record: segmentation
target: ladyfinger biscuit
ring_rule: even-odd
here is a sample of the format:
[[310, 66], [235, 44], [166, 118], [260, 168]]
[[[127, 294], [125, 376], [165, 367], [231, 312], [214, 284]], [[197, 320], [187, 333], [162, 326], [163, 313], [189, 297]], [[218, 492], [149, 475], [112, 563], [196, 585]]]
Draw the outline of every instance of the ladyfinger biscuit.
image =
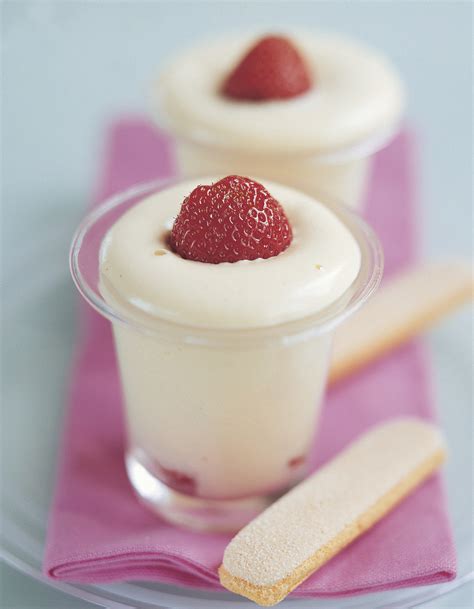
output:
[[240, 531], [227, 546], [219, 573], [223, 586], [264, 606], [271, 606], [279, 602], [310, 575], [381, 518], [438, 467], [445, 457], [445, 446], [441, 435], [434, 425], [414, 418], [401, 418], [377, 426], [371, 429], [314, 474], [278, 500]]
[[449, 262], [428, 264], [403, 272], [381, 287], [368, 303], [342, 326], [336, 333], [329, 381], [333, 382], [357, 370], [382, 354], [432, 325], [451, 310], [472, 298], [473, 292], [473, 280], [471, 266], [464, 262], [453, 261]]

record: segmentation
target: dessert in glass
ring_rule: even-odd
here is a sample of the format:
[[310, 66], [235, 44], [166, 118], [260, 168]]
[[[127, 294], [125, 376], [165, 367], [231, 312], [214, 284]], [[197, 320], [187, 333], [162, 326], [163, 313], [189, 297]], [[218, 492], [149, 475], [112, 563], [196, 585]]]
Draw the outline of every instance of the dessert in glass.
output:
[[397, 71], [386, 58], [370, 47], [347, 38], [299, 31], [280, 36], [235, 35], [204, 43], [181, 54], [165, 69], [154, 88], [152, 111], [158, 125], [167, 128], [175, 137], [178, 169], [183, 177], [235, 173], [274, 180], [292, 186], [317, 198], [327, 195], [356, 208], [361, 204], [373, 154], [388, 143], [398, 130], [404, 105], [404, 88]]
[[144, 185], [109, 200], [90, 214], [79, 227], [71, 247], [71, 270], [77, 286], [88, 302], [112, 322], [124, 396], [128, 438], [126, 464], [130, 481], [141, 500], [163, 517], [184, 526], [208, 530], [236, 530], [304, 476], [325, 386], [334, 328], [365, 302], [379, 284], [383, 266], [381, 249], [373, 232], [357, 215], [342, 206], [324, 204], [295, 189], [265, 180], [261, 183], [240, 175]]

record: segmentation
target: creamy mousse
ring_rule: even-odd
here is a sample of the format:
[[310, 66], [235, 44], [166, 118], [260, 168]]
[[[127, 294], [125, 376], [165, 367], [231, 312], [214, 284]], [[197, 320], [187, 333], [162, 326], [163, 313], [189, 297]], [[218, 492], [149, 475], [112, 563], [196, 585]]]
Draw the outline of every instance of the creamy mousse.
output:
[[[211, 263], [183, 258], [170, 246], [170, 231], [184, 201], [198, 185], [215, 183], [220, 179], [211, 177], [180, 183], [146, 198], [128, 211], [111, 227], [101, 247], [100, 280], [103, 298], [132, 325], [113, 324], [125, 396], [131, 457], [157, 478], [180, 493], [212, 499], [241, 499], [284, 489], [303, 475], [326, 378], [332, 334], [328, 332], [297, 341], [285, 341], [285, 323], [328, 311], [347, 296], [360, 268], [361, 254], [354, 236], [328, 207], [297, 190], [267, 181], [258, 186], [279, 202], [291, 227], [291, 241], [280, 254], [263, 259]], [[195, 334], [206, 328], [218, 333], [199, 341], [187, 341], [172, 332], [175, 327], [192, 329]], [[152, 327], [157, 320], [170, 326], [166, 337], [143, 334], [133, 327], [133, 321]], [[246, 330], [246, 337], [259, 329], [278, 326], [277, 339], [245, 341], [238, 332]], [[219, 332], [235, 330], [232, 337], [220, 342]], [[186, 241], [187, 233], [185, 223], [180, 235]]]
[[289, 42], [300, 54], [306, 66], [311, 84], [302, 94], [283, 99], [251, 100], [235, 99], [223, 93], [223, 88], [229, 76], [242, 59], [261, 37], [254, 35], [235, 35], [204, 43], [183, 53], [172, 62], [159, 81], [160, 105], [173, 130], [187, 137], [195, 138], [227, 150], [251, 152], [260, 151], [270, 155], [296, 153], [327, 154], [356, 145], [367, 139], [385, 137], [397, 127], [404, 105], [404, 89], [397, 71], [383, 55], [364, 44], [342, 36], [296, 31], [287, 35]]
[[[330, 209], [307, 195], [285, 186], [265, 181], [266, 188], [283, 206], [293, 230], [293, 242], [283, 253], [267, 259], [243, 260], [232, 263], [209, 264], [184, 259], [171, 250], [168, 243], [169, 231], [184, 199], [198, 184], [194, 181], [187, 181], [145, 199], [123, 215], [111, 229], [103, 243], [101, 255], [101, 280], [103, 292], [133, 316], [142, 313], [186, 325], [220, 328], [253, 328], [286, 322], [319, 312], [330, 305], [345, 293], [357, 275], [360, 263], [360, 252], [354, 237]], [[217, 182], [217, 177], [200, 178], [199, 184]]]

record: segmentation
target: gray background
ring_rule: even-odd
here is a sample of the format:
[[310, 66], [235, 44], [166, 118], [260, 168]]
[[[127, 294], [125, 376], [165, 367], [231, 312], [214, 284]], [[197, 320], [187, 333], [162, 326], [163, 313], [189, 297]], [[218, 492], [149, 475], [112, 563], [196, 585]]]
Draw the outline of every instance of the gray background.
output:
[[[146, 112], [150, 79], [168, 55], [203, 36], [235, 28], [256, 27], [275, 30], [279, 26], [294, 25], [342, 31], [361, 38], [384, 50], [397, 64], [406, 81], [409, 93], [408, 118], [419, 134], [419, 155], [420, 197], [423, 205], [424, 249], [427, 256], [440, 258], [450, 253], [471, 256], [472, 248], [472, 83], [471, 70], [472, 6], [471, 2], [365, 1], [321, 2], [139, 2], [79, 2], [2, 2], [2, 236], [4, 272], [15, 263], [15, 246], [32, 232], [48, 227], [58, 213], [66, 216], [71, 229], [91, 194], [98, 168], [104, 126], [110, 117], [122, 112]], [[2, 566], [2, 607], [86, 607], [84, 603], [65, 597]], [[471, 355], [469, 338], [472, 331], [470, 312], [461, 312], [430, 334], [435, 366], [444, 343], [456, 343], [469, 362]], [[471, 607], [472, 590], [467, 587], [429, 607]], [[438, 399], [449, 403], [453, 388], [443, 380], [443, 369], [436, 369]]]

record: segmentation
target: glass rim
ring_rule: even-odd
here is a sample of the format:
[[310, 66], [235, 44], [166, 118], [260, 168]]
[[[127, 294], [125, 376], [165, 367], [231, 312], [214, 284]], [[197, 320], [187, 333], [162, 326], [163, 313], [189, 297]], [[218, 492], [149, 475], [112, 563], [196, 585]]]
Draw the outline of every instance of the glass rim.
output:
[[[179, 183], [182, 179], [176, 178], [160, 179], [138, 184], [108, 198], [86, 214], [73, 235], [69, 253], [69, 267], [72, 278], [79, 292], [86, 302], [101, 315], [113, 323], [118, 323], [141, 333], [161, 338], [170, 338], [190, 344], [213, 345], [228, 343], [241, 346], [270, 341], [292, 343], [329, 332], [358, 310], [375, 291], [380, 283], [383, 272], [384, 260], [382, 247], [373, 229], [356, 213], [342, 204], [324, 198], [320, 201], [333, 211], [357, 240], [361, 253], [361, 263], [358, 275], [344, 293], [335, 301], [320, 311], [291, 320], [271, 325], [246, 328], [228, 328], [200, 326], [180, 323], [156, 316], [152, 316], [153, 324], [149, 324], [130, 315], [126, 315], [120, 308], [107, 302], [100, 293], [93, 288], [82, 272], [79, 257], [86, 237], [94, 226], [110, 212], [140, 196], [144, 197]], [[342, 303], [347, 298], [348, 292], [352, 292], [351, 300], [345, 307]]]

